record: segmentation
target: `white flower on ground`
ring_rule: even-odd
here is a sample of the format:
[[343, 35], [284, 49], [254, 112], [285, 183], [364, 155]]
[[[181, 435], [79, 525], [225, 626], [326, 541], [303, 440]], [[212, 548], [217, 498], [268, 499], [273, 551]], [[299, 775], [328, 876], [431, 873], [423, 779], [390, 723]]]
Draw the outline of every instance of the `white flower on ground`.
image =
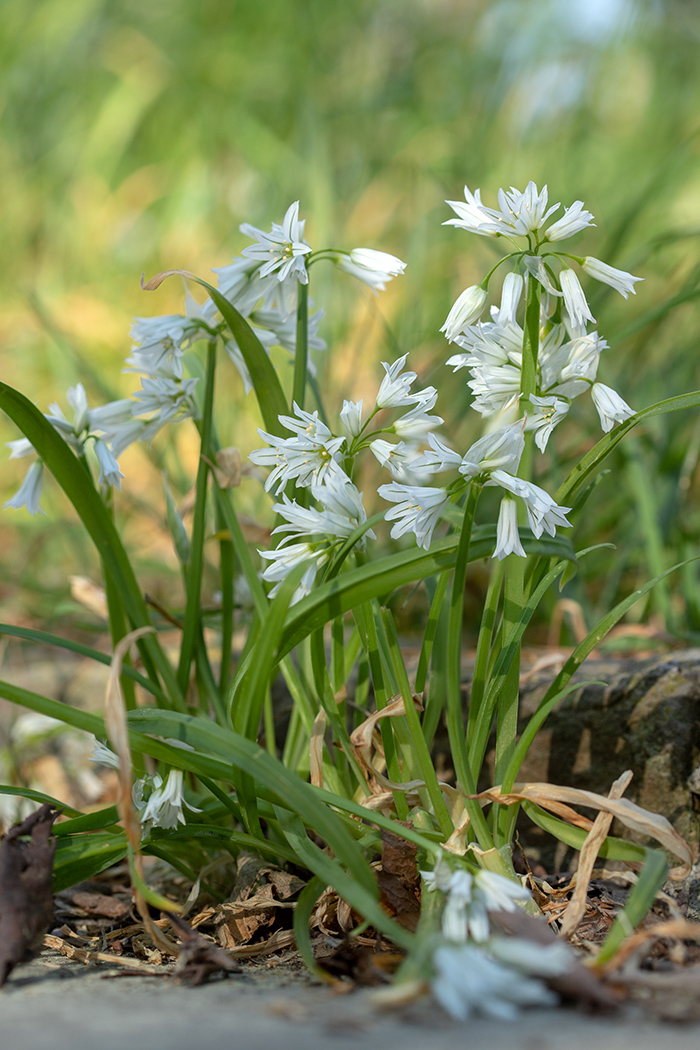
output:
[[614, 288], [627, 300], [630, 293], [636, 294], [635, 283], [643, 279], [609, 265], [593, 257], [585, 257], [581, 264], [584, 271], [593, 278]]
[[554, 427], [565, 417], [569, 410], [570, 403], [555, 396], [548, 396], [542, 397], [532, 394], [529, 399], [535, 408], [535, 412], [527, 417], [526, 430], [535, 430], [535, 442], [540, 451], [544, 452]]
[[518, 527], [517, 505], [515, 500], [507, 496], [501, 502], [497, 526], [496, 548], [492, 557], [501, 560], [510, 554], [514, 553], [522, 557], [527, 556], [520, 541]]
[[551, 1006], [557, 1002], [557, 997], [539, 981], [522, 975], [490, 957], [482, 948], [468, 944], [438, 947], [433, 956], [434, 976], [431, 986], [434, 997], [455, 1020], [467, 1020], [472, 1013], [481, 1013], [501, 1020], [514, 1020], [518, 1015], [519, 1006]]
[[564, 299], [564, 305], [574, 326], [583, 329], [588, 321], [595, 323], [595, 319], [591, 313], [582, 287], [576, 274], [573, 270], [566, 268], [560, 271], [560, 282]]
[[482, 285], [468, 287], [462, 292], [452, 307], [440, 331], [444, 332], [447, 339], [450, 343], [468, 326], [474, 323], [481, 315], [488, 298], [488, 293]]
[[524, 432], [524, 421], [521, 420], [486, 435], [473, 444], [463, 457], [459, 470], [466, 477], [477, 477], [488, 474], [495, 470], [516, 474], [525, 445]]
[[36, 461], [30, 467], [24, 479], [16, 493], [4, 503], [4, 507], [18, 509], [25, 507], [30, 514], [45, 513], [41, 507], [39, 502], [41, 494], [43, 477], [43, 461]]
[[[142, 825], [172, 829], [177, 827], [178, 823], [186, 824], [183, 812], [183, 805], [195, 812], [202, 811], [186, 802], [183, 797], [183, 772], [179, 770], [171, 770], [164, 784], [159, 773], [152, 778], [153, 789], [147, 802], [143, 802], [143, 779], [135, 783], [132, 795]], [[140, 784], [140, 791], [136, 786]]]
[[287, 276], [293, 275], [303, 284], [308, 283], [308, 274], [304, 256], [311, 252], [311, 248], [303, 238], [305, 221], [298, 218], [299, 201], [289, 206], [281, 226], [273, 222], [271, 231], [267, 233], [247, 223], [241, 224], [240, 231], [257, 242], [243, 249], [242, 255], [263, 262], [258, 275], [262, 278], [276, 272], [279, 282], [284, 281]]
[[342, 253], [337, 260], [338, 268], [356, 277], [376, 292], [385, 290], [385, 284], [394, 277], [404, 273], [406, 264], [396, 257], [388, 253], [366, 248], [355, 248], [348, 254]]
[[489, 940], [488, 952], [500, 962], [514, 967], [521, 972], [533, 976], [548, 978], [558, 977], [568, 972], [572, 967], [575, 961], [571, 951], [565, 943], [553, 939], [551, 944], [545, 945], [532, 941], [514, 937], [494, 937]]
[[552, 224], [547, 230], [545, 236], [548, 241], [553, 242], [569, 238], [589, 226], [596, 226], [591, 221], [594, 217], [592, 213], [584, 209], [582, 201], [575, 201], [570, 207], [565, 208], [563, 216]]
[[387, 501], [394, 502], [398, 505], [390, 509], [385, 516], [388, 521], [396, 521], [391, 530], [391, 536], [396, 539], [408, 532], [415, 532], [416, 542], [425, 549], [429, 549], [433, 531], [440, 518], [444, 506], [448, 498], [443, 489], [407, 485], [393, 482], [379, 487], [378, 494]]
[[376, 408], [388, 408], [415, 403], [418, 397], [410, 392], [410, 388], [416, 378], [416, 373], [411, 371], [401, 373], [409, 354], [405, 354], [390, 365], [388, 362], [381, 362], [386, 374], [380, 385], [376, 400]]
[[592, 398], [600, 419], [602, 429], [606, 432], [610, 431], [616, 423], [620, 423], [634, 415], [634, 411], [615, 390], [601, 383], [595, 382], [591, 388]]

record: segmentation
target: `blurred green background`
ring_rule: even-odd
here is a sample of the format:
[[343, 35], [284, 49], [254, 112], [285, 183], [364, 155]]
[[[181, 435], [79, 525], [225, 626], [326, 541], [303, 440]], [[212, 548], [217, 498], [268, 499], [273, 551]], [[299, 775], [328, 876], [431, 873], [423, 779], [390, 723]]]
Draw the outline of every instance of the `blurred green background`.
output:
[[[147, 296], [139, 287], [139, 274], [180, 266], [202, 273], [225, 264], [248, 242], [237, 230], [241, 220], [265, 227], [298, 198], [312, 246], [371, 246], [394, 252], [409, 263], [407, 273], [379, 298], [317, 266], [312, 295], [327, 314], [322, 330], [330, 348], [318, 365], [328, 404], [374, 389], [377, 362], [410, 349], [423, 381], [445, 387], [441, 413], [476, 437], [479, 419], [469, 417], [467, 388], [442, 366], [449, 351], [438, 330], [458, 292], [481, 277], [493, 257], [491, 242], [441, 225], [466, 181], [491, 203], [499, 186], [547, 182], [552, 201], [583, 199], [599, 224], [573, 242], [573, 251], [591, 254], [646, 278], [630, 303], [602, 286], [588, 287], [600, 330], [610, 343], [600, 374], [636, 408], [699, 386], [697, 345], [700, 209], [698, 138], [700, 9], [694, 0], [298, 0], [5, 0], [0, 7], [0, 174], [4, 203], [0, 258], [2, 377], [45, 408], [81, 378], [93, 397], [129, 394], [135, 381], [120, 374], [132, 315], [180, 311], [182, 289], [174, 282]], [[593, 554], [568, 590], [589, 620], [617, 595], [669, 564], [699, 552], [698, 469], [700, 422], [695, 412], [650, 424], [611, 464], [622, 473], [601, 483], [578, 526], [576, 546], [613, 538], [619, 549]], [[46, 488], [48, 521], [8, 509], [0, 513], [3, 619], [81, 617], [68, 600], [68, 573], [96, 571], [81, 531], [56, 492]], [[152, 518], [141, 514], [140, 502], [160, 484], [141, 449], [122, 458], [127, 481], [120, 508], [147, 575], [162, 556], [173, 566], [158, 495]], [[679, 637], [700, 633], [700, 591], [691, 566], [637, 610]], [[556, 452], [546, 462], [558, 472], [595, 441], [600, 433], [586, 398], [572, 428], [555, 436]], [[233, 372], [227, 439], [247, 450], [256, 446], [254, 405], [241, 403]], [[6, 499], [25, 472], [26, 462], [4, 464], [0, 487]], [[176, 452], [186, 467], [197, 455], [183, 426]], [[19, 435], [3, 420], [2, 441]], [[263, 505], [249, 488], [252, 514]]]

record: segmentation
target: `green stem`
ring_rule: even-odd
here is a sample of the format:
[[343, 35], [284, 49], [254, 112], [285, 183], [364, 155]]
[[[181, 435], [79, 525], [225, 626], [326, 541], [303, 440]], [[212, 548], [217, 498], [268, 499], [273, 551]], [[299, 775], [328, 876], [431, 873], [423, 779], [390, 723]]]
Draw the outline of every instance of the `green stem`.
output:
[[307, 380], [308, 358], [308, 284], [298, 284], [298, 296], [295, 355], [294, 364], [293, 394], [292, 399], [299, 408], [303, 410]]
[[[219, 688], [221, 695], [225, 695], [231, 671], [232, 642], [233, 636], [235, 552], [232, 540], [230, 536], [221, 539], [219, 545], [219, 567], [222, 596], [221, 619], [221, 656], [219, 680]], [[216, 513], [217, 531], [222, 532], [226, 530], [226, 523], [220, 506], [217, 500]]]
[[[466, 794], [476, 794], [476, 778], [470, 766], [466, 746], [461, 697], [461, 660], [464, 590], [474, 516], [482, 486], [473, 481], [467, 495], [461, 532], [457, 552], [450, 598], [447, 652], [447, 714], [448, 732], [452, 756], [458, 781]], [[466, 799], [465, 804], [480, 845], [485, 849], [493, 847], [493, 842], [485, 818], [478, 801]]]
[[200, 428], [201, 438], [201, 450], [196, 482], [196, 492], [189, 562], [187, 568], [187, 596], [179, 664], [177, 674], [178, 685], [182, 693], [186, 696], [191, 665], [199, 634], [201, 582], [203, 573], [207, 483], [209, 468], [205, 458], [209, 454], [211, 440], [216, 354], [216, 344], [213, 340], [208, 346], [207, 354], [204, 401]]
[[504, 567], [502, 560], [496, 560], [491, 562], [491, 575], [487, 591], [478, 638], [468, 715], [468, 743], [472, 740], [475, 723], [484, 695], [494, 630], [497, 617], [498, 606], [503, 579]]

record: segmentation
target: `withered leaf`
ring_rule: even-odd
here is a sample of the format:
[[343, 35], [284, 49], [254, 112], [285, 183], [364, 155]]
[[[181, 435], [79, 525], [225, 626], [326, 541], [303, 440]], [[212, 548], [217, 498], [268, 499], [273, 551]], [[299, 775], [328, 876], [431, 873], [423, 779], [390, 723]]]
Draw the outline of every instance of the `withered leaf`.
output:
[[129, 916], [130, 909], [126, 903], [114, 897], [102, 894], [87, 892], [76, 892], [71, 898], [74, 905], [91, 915], [118, 920]]
[[181, 944], [176, 965], [176, 978], [181, 981], [186, 981], [194, 986], [202, 985], [213, 973], [240, 973], [242, 968], [231, 957], [196, 931], [183, 919], [174, 913], [169, 913], [168, 920], [180, 939]]
[[[50, 830], [59, 813], [47, 802], [22, 822], [14, 825], [0, 841], [0, 988], [4, 985], [9, 975], [16, 965], [28, 960], [40, 946], [44, 935], [53, 915], [52, 875], [55, 841]], [[30, 841], [26, 841], [25, 836], [30, 836]]]
[[420, 913], [420, 885], [416, 862], [417, 846], [383, 828], [382, 833], [382, 862], [377, 877], [381, 895], [381, 902], [396, 918], [401, 925], [412, 931], [416, 930]]

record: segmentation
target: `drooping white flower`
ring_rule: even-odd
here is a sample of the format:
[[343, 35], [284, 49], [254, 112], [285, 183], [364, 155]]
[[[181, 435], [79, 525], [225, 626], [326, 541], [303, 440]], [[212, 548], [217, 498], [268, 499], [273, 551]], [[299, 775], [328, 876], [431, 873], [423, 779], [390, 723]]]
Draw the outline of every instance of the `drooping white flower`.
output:
[[[310, 486], [313, 498], [322, 504], [323, 510], [304, 507], [284, 495], [282, 503], [274, 504], [272, 509], [285, 519], [285, 523], [275, 528], [272, 534], [283, 533], [290, 535], [321, 536], [339, 538], [348, 538], [361, 525], [367, 521], [361, 493], [345, 475], [340, 475], [340, 479], [332, 479], [326, 484]], [[357, 546], [364, 550], [367, 538], [375, 538], [373, 531], [369, 530], [362, 538]]]
[[572, 953], [565, 943], [553, 939], [551, 944], [541, 944], [533, 941], [515, 937], [499, 937], [490, 938], [488, 945], [489, 954], [504, 964], [514, 967], [522, 973], [543, 978], [551, 978], [558, 977], [568, 972], [576, 962]]
[[107, 444], [102, 439], [95, 439], [94, 444], [94, 448], [100, 469], [98, 484], [109, 484], [121, 490], [121, 478], [125, 476], [121, 471], [117, 460]]
[[413, 455], [408, 455], [408, 449], [404, 440], [396, 443], [389, 442], [384, 439], [378, 438], [370, 442], [369, 447], [378, 462], [389, 470], [394, 477], [403, 477], [409, 461], [413, 459]]
[[468, 944], [440, 946], [433, 955], [434, 976], [431, 986], [434, 997], [454, 1019], [465, 1021], [473, 1012], [503, 1020], [517, 1019], [519, 1006], [551, 1006], [557, 1002], [557, 997], [538, 980], [522, 975], [492, 958], [481, 948]]
[[600, 419], [601, 426], [605, 433], [609, 432], [616, 423], [620, 423], [634, 415], [634, 411], [615, 390], [601, 383], [595, 382], [591, 388], [592, 398]]
[[396, 257], [388, 253], [366, 248], [355, 248], [348, 254], [343, 253], [338, 257], [337, 264], [340, 269], [356, 277], [376, 292], [385, 290], [385, 284], [394, 277], [404, 273], [406, 264]]
[[[183, 795], [183, 772], [179, 770], [171, 770], [164, 784], [158, 773], [152, 779], [153, 790], [147, 802], [141, 806], [136, 800], [139, 794], [137, 790], [134, 800], [136, 807], [140, 810], [139, 815], [141, 824], [168, 829], [176, 828], [179, 823], [186, 824], [183, 812], [183, 805], [195, 812], [201, 811], [185, 801]], [[143, 801], [143, 788], [141, 788], [141, 801]]]
[[16, 493], [4, 503], [4, 507], [18, 509], [25, 507], [30, 514], [45, 513], [41, 507], [39, 502], [41, 494], [43, 477], [43, 462], [39, 460], [31, 464], [24, 479]]
[[496, 547], [492, 557], [501, 560], [510, 554], [514, 553], [522, 557], [527, 556], [520, 541], [518, 527], [517, 505], [515, 500], [507, 496], [502, 499], [499, 511], [497, 530]]
[[593, 278], [614, 288], [627, 300], [630, 293], [636, 294], [635, 283], [643, 279], [609, 265], [593, 257], [585, 257], [581, 264], [584, 271]]
[[492, 472], [486, 484], [500, 486], [523, 500], [527, 512], [529, 524], [534, 536], [538, 539], [545, 530], [549, 535], [555, 536], [557, 527], [571, 527], [571, 523], [567, 520], [566, 515], [571, 508], [558, 506], [545, 490], [534, 484], [511, 475], [504, 470], [498, 469]]
[[542, 397], [532, 394], [529, 399], [535, 408], [534, 413], [527, 415], [526, 430], [535, 430], [535, 442], [540, 451], [544, 452], [554, 427], [566, 416], [570, 407], [570, 402], [554, 396], [548, 396]]
[[561, 298], [562, 294], [554, 285], [551, 277], [543, 258], [539, 256], [530, 255], [524, 257], [524, 264], [528, 272], [540, 282], [549, 295]]
[[429, 549], [433, 531], [439, 520], [444, 506], [448, 498], [446, 492], [442, 489], [407, 485], [394, 482], [378, 487], [378, 494], [384, 499], [398, 504], [387, 512], [386, 519], [395, 522], [391, 530], [391, 536], [396, 539], [408, 532], [415, 532], [416, 542], [425, 549]]
[[524, 432], [524, 421], [520, 420], [486, 435], [473, 444], [463, 457], [459, 470], [466, 477], [477, 477], [490, 474], [494, 469], [516, 474], [525, 445]]
[[591, 220], [594, 218], [593, 214], [583, 208], [583, 201], [575, 201], [570, 207], [565, 208], [563, 216], [550, 225], [546, 232], [545, 236], [548, 241], [553, 242], [569, 238], [589, 226], [596, 226]]
[[89, 757], [89, 760], [118, 770], [120, 767], [119, 758], [108, 746], [100, 741], [95, 736], [93, 750]]
[[488, 298], [488, 293], [482, 285], [468, 287], [462, 292], [452, 307], [443, 325], [440, 330], [445, 333], [447, 340], [451, 343], [468, 326], [474, 323], [481, 315]]
[[328, 559], [329, 553], [327, 548], [315, 546], [306, 542], [302, 542], [279, 547], [270, 551], [259, 551], [260, 556], [270, 563], [261, 576], [264, 580], [276, 583], [268, 596], [273, 597], [278, 593], [283, 580], [297, 567], [307, 563], [307, 567], [292, 597], [290, 604], [294, 604], [310, 593], [317, 571]]
[[23, 437], [6, 443], [6, 447], [10, 448], [11, 452], [9, 458], [12, 459], [22, 458], [35, 453], [34, 447], [28, 438]]
[[524, 286], [524, 280], [522, 275], [513, 272], [509, 272], [504, 279], [502, 288], [500, 308], [492, 308], [492, 315], [496, 323], [501, 327], [517, 325], [516, 318], [517, 308], [521, 298]]
[[381, 383], [376, 400], [376, 408], [390, 408], [415, 403], [416, 395], [411, 394], [410, 388], [416, 378], [416, 372], [410, 371], [401, 373], [409, 354], [405, 354], [393, 363], [381, 362], [386, 374]]
[[588, 321], [595, 323], [595, 319], [591, 313], [582, 287], [575, 272], [567, 267], [560, 271], [560, 280], [565, 307], [574, 326], [583, 329]]
[[279, 281], [284, 281], [286, 277], [293, 275], [303, 284], [308, 283], [308, 274], [304, 257], [313, 250], [303, 238], [305, 221], [298, 218], [299, 201], [289, 206], [281, 226], [273, 222], [271, 231], [267, 233], [247, 223], [241, 224], [240, 231], [257, 242], [243, 249], [242, 256], [258, 260], [263, 263], [259, 272], [261, 279], [275, 272]]

